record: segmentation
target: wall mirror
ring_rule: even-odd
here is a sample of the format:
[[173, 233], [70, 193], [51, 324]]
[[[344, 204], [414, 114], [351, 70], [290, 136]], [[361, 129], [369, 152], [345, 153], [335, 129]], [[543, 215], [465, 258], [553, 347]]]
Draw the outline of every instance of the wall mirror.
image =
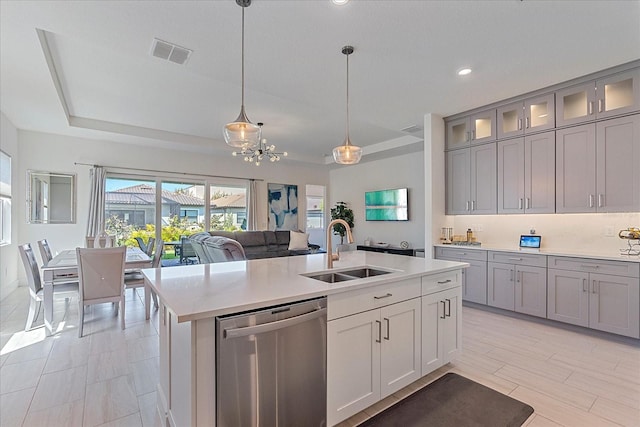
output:
[[34, 223], [59, 224], [76, 223], [75, 213], [76, 209], [75, 188], [75, 174], [68, 174], [28, 170], [27, 173], [27, 223]]

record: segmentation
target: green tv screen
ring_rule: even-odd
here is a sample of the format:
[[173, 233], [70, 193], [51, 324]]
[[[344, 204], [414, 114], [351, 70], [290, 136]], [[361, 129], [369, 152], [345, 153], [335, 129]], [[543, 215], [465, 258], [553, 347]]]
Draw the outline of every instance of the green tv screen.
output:
[[384, 190], [365, 192], [365, 215], [367, 221], [408, 221], [408, 188]]

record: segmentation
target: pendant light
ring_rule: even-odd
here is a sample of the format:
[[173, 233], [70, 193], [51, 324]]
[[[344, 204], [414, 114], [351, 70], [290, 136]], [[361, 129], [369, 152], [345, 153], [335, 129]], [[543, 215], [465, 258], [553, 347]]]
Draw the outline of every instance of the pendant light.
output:
[[235, 121], [225, 125], [223, 132], [226, 143], [230, 146], [240, 148], [255, 147], [259, 142], [259, 127], [251, 122], [246, 116], [244, 102], [244, 16], [244, 11], [246, 7], [250, 6], [252, 0], [236, 0], [237, 4], [242, 7], [242, 93], [240, 114]]
[[239, 155], [244, 157], [244, 161], [254, 164], [259, 167], [263, 159], [267, 159], [271, 162], [276, 162], [281, 160], [281, 156], [288, 156], [288, 152], [275, 152], [276, 147], [272, 144], [268, 145], [266, 139], [262, 138], [262, 129], [263, 123], [259, 122], [257, 124], [260, 130], [260, 141], [258, 146], [254, 148], [248, 147], [241, 150], [232, 152], [233, 157]]
[[362, 154], [362, 150], [360, 147], [352, 145], [349, 136], [349, 55], [354, 52], [354, 48], [351, 46], [345, 46], [342, 48], [342, 52], [347, 58], [347, 74], [346, 97], [346, 135], [344, 144], [333, 149], [333, 156], [336, 163], [341, 164], [356, 164], [360, 161]]

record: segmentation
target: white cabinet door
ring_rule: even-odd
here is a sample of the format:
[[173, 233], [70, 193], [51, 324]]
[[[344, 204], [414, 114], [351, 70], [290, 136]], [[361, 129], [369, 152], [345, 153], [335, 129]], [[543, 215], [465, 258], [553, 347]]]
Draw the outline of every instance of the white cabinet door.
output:
[[547, 318], [567, 323], [588, 327], [589, 323], [589, 274], [583, 272], [548, 269], [548, 307]]
[[640, 283], [638, 278], [624, 277], [592, 273], [589, 276], [590, 294], [589, 327], [600, 330], [637, 338], [640, 338]]
[[380, 400], [380, 353], [381, 333], [380, 310], [376, 309], [330, 321], [327, 324], [327, 425], [333, 425], [370, 406]]
[[515, 311], [540, 317], [546, 318], [547, 310], [547, 269], [543, 267], [521, 266], [516, 266], [515, 303]]
[[488, 305], [508, 310], [514, 310], [514, 294], [515, 268], [513, 264], [492, 263], [488, 263], [488, 278], [487, 282], [488, 290], [487, 295]]
[[461, 330], [461, 287], [455, 288], [422, 297], [422, 375], [424, 376], [454, 359], [458, 356], [462, 349]]
[[382, 323], [381, 368], [381, 398], [388, 396], [421, 377], [421, 301], [418, 297], [410, 300], [384, 307], [380, 311]]

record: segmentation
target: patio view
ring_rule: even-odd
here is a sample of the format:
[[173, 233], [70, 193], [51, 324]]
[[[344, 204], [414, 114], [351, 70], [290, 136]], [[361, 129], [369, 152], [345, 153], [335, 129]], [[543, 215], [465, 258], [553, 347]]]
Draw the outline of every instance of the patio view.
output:
[[[233, 231], [247, 229], [247, 187], [237, 186], [187, 182], [153, 181], [149, 180], [108, 177], [106, 181], [105, 220], [105, 228], [108, 234], [115, 236], [117, 244], [132, 247], [138, 247], [137, 238], [141, 238], [146, 245], [151, 238], [156, 238], [156, 229], [160, 227], [160, 235], [165, 245], [165, 251], [162, 258], [164, 266], [198, 262], [189, 242], [182, 239], [202, 231], [218, 230]], [[157, 184], [161, 194], [157, 194]]]

